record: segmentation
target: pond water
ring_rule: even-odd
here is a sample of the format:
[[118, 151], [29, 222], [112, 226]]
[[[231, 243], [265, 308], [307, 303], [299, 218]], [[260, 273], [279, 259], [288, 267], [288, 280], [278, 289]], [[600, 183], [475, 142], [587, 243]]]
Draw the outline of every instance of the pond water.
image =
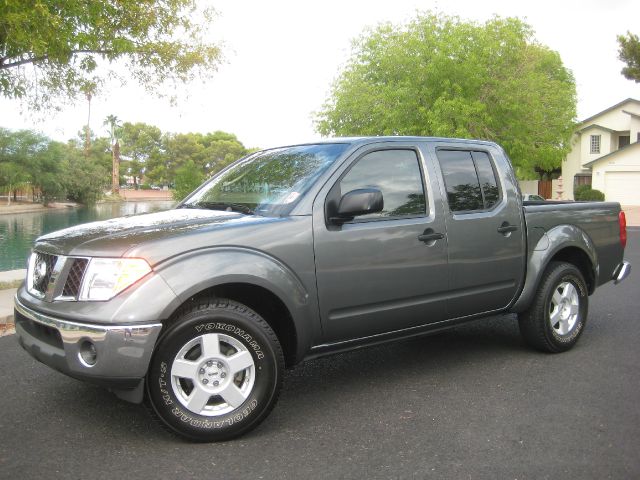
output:
[[105, 203], [92, 206], [73, 208], [49, 209], [43, 212], [0, 215], [0, 271], [26, 268], [26, 261], [34, 241], [38, 237], [47, 233], [83, 223], [99, 220], [104, 220], [121, 216], [160, 211], [169, 209], [176, 203], [172, 201], [141, 201], [139, 202]]

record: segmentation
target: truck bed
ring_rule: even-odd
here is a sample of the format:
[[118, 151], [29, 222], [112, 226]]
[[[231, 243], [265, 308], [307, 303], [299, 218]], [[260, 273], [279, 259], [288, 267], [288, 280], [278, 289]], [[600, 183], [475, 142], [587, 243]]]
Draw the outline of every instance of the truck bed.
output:
[[545, 250], [547, 239], [551, 234], [563, 236], [568, 229], [580, 229], [585, 237], [588, 244], [593, 245], [599, 270], [596, 274], [596, 281], [594, 286], [598, 286], [610, 280], [623, 254], [623, 248], [620, 242], [620, 234], [618, 217], [621, 210], [619, 203], [615, 202], [582, 202], [549, 201], [545, 202], [524, 202], [523, 207], [525, 223], [527, 231], [527, 250], [529, 259], [534, 255], [536, 250]]

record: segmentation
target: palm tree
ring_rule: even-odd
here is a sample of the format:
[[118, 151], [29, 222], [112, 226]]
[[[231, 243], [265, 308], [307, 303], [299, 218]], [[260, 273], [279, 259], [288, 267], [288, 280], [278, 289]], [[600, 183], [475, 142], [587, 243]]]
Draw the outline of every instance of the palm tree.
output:
[[120, 147], [119, 140], [120, 142], [121, 125], [116, 115], [108, 115], [103, 123], [103, 124], [108, 126], [112, 149], [112, 194], [116, 195], [119, 194], [119, 175], [120, 153]]
[[89, 157], [89, 152], [91, 145], [91, 132], [90, 128], [91, 110], [91, 101], [96, 88], [95, 82], [87, 81], [79, 88], [85, 95], [88, 101], [88, 105], [87, 124], [85, 128], [85, 157]]

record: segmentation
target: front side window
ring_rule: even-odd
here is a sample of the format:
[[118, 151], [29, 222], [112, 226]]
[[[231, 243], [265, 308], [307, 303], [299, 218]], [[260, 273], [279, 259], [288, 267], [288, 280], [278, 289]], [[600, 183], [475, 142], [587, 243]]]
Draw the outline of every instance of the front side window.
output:
[[383, 193], [384, 209], [380, 212], [359, 216], [358, 219], [426, 215], [426, 201], [419, 161], [415, 151], [411, 150], [382, 150], [369, 153], [360, 159], [341, 180], [339, 186], [341, 195], [353, 190], [365, 188], [377, 188]]
[[600, 152], [601, 139], [601, 135], [591, 135], [590, 140], [590, 153], [593, 154], [599, 154]]
[[500, 198], [500, 193], [495, 173], [489, 155], [485, 152], [454, 150], [438, 150], [437, 155], [443, 173], [449, 206], [452, 212], [464, 212], [484, 210], [489, 210], [497, 204]]
[[237, 211], [262, 215], [276, 215], [284, 211], [309, 189], [313, 182], [350, 146], [347, 144], [318, 144], [287, 147], [258, 152], [238, 162], [214, 177], [204, 185], [190, 198], [180, 208], [200, 208]]

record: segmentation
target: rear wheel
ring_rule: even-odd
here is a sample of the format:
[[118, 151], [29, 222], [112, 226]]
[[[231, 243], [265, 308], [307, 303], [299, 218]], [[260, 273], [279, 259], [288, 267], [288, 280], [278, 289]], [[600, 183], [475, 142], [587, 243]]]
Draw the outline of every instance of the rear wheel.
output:
[[519, 321], [520, 331], [526, 343], [539, 350], [553, 353], [565, 351], [573, 347], [584, 329], [588, 311], [588, 293], [585, 281], [581, 273], [574, 265], [563, 262], [551, 262], [545, 271], [532, 303], [528, 310], [519, 315]]
[[275, 405], [281, 387], [284, 362], [282, 351], [275, 333], [261, 317], [244, 305], [229, 300], [213, 299], [195, 303], [178, 315], [161, 338], [155, 352], [147, 379], [147, 394], [153, 411], [166, 427], [174, 432], [195, 441], [215, 441], [228, 439], [242, 434], [256, 427], [268, 414]]

